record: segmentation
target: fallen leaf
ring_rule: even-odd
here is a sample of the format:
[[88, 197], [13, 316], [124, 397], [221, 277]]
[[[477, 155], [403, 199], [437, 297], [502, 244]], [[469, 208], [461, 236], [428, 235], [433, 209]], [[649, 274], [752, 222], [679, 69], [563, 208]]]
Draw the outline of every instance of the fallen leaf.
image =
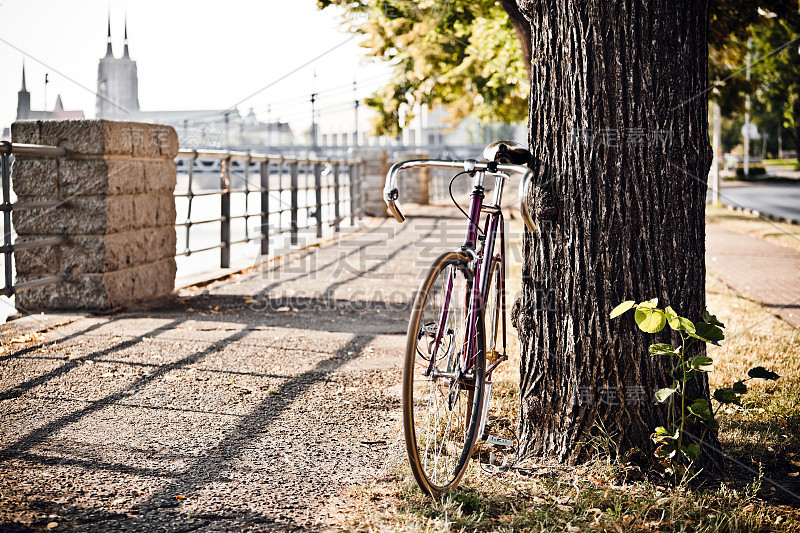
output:
[[561, 504], [557, 504], [556, 506], [559, 511], [571, 513], [573, 512], [573, 508], [570, 506]]
[[794, 477], [798, 477], [796, 476], [800, 475], [800, 472], [792, 472], [787, 474], [789, 475], [787, 476]]
[[800, 466], [800, 461], [792, 460], [790, 460], [791, 463], [796, 466]]
[[57, 528], [59, 524], [58, 522], [50, 522], [46, 525], [46, 529], [48, 529], [48, 530]]

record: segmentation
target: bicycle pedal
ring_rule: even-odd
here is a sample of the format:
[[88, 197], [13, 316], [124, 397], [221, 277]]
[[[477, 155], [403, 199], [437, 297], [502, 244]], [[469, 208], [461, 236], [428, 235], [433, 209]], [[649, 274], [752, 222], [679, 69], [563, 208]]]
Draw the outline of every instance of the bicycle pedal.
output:
[[509, 448], [513, 447], [513, 440], [493, 435], [487, 435], [485, 439], [485, 444], [502, 447]]

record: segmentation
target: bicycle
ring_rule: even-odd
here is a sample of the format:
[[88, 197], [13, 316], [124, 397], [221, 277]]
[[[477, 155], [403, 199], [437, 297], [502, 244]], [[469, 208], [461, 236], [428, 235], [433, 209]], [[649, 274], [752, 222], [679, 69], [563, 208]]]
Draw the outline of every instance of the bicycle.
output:
[[[504, 184], [511, 174], [521, 174], [519, 197], [522, 218], [529, 230], [536, 231], [524, 198], [532, 174], [528, 166], [531, 154], [521, 145], [508, 141], [498, 141], [487, 146], [483, 154], [486, 161], [411, 160], [393, 165], [387, 175], [383, 195], [390, 212], [401, 224], [405, 219], [398, 206], [397, 175], [404, 170], [423, 167], [462, 170], [450, 180], [450, 195], [456, 205], [468, 218], [465, 241], [458, 250], [445, 253], [436, 259], [424, 279], [416, 296], [409, 323], [403, 375], [402, 404], [406, 449], [412, 472], [422, 491], [435, 497], [457, 487], [480, 442], [508, 450], [514, 447], [513, 439], [485, 434], [492, 384], [492, 372], [508, 357], [506, 353], [505, 288], [505, 247], [501, 203]], [[468, 214], [459, 206], [452, 194], [452, 182], [461, 175], [470, 175], [473, 181]], [[484, 203], [484, 181], [487, 175], [495, 177], [494, 194], [491, 203]], [[495, 245], [499, 235], [499, 252], [495, 254]]]

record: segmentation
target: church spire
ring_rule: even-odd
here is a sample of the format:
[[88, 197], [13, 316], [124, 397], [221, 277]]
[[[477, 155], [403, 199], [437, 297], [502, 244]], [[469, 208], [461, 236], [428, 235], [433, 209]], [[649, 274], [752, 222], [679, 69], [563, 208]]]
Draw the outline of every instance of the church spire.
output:
[[110, 13], [109, 11], [108, 22], [107, 43], [107, 48], [106, 57], [113, 57], [112, 43], [111, 39], [110, 18]]
[[23, 58], [22, 73], [22, 85], [20, 93], [21, 92], [27, 92], [26, 86], [25, 67], [24, 63], [24, 59]]
[[129, 58], [128, 40], [127, 29], [127, 15], [125, 16], [124, 31], [124, 49], [123, 58]]

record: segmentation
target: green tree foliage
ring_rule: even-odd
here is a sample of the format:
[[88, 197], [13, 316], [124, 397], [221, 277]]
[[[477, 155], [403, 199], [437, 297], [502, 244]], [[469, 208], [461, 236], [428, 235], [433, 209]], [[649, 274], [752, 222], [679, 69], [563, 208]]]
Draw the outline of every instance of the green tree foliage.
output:
[[[720, 104], [723, 116], [731, 116], [744, 112], [744, 98], [747, 93], [754, 93], [760, 81], [751, 76], [751, 82], [747, 82], [745, 65], [748, 39], [759, 40], [759, 36], [767, 32], [776, 37], [767, 44], [775, 48], [763, 48], [761, 57], [790, 41], [791, 27], [796, 35], [799, 16], [797, 0], [712, 0], [709, 5], [710, 13], [709, 42], [709, 82], [712, 89], [709, 97]], [[774, 26], [782, 26], [789, 31], [778, 36]], [[753, 63], [755, 70], [760, 58], [755, 56]], [[789, 38], [782, 42], [780, 38]]]
[[354, 32], [365, 36], [361, 43], [371, 57], [388, 62], [394, 68], [394, 76], [389, 84], [378, 91], [365, 102], [378, 113], [373, 129], [379, 134], [396, 135], [413, 117], [416, 104], [444, 105], [453, 123], [469, 115], [487, 122], [519, 122], [527, 117], [528, 78], [522, 52], [514, 26], [503, 6], [493, 0], [455, 0], [450, 2], [395, 0], [317, 0], [320, 9], [333, 5], [344, 9], [344, 23]]
[[750, 35], [750, 27], [762, 21], [758, 3], [751, 0], [711, 0], [709, 7], [709, 84], [712, 89], [708, 97], [720, 104], [722, 115], [727, 117], [744, 112], [745, 94], [752, 91], [753, 85], [746, 81], [745, 62], [747, 51], [747, 42]]
[[794, 20], [776, 17], [754, 29], [754, 53], [756, 61], [753, 70], [754, 78], [759, 86], [759, 98], [764, 104], [768, 115], [782, 121], [782, 127], [792, 134], [796, 146], [800, 133], [800, 26], [796, 17]]

